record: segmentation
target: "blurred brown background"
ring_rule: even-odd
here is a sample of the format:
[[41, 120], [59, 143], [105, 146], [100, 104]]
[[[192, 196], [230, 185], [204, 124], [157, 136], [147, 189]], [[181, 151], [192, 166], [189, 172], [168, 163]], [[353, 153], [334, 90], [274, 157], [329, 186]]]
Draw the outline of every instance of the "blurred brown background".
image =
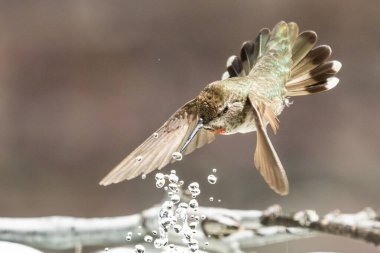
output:
[[[65, 215], [90, 217], [132, 214], [159, 202], [164, 194], [156, 188], [150, 174], [145, 182], [139, 179], [104, 188], [97, 185], [98, 181], [118, 162], [164, 122], [179, 106], [196, 95], [208, 83], [221, 77], [228, 56], [237, 53], [243, 40], [253, 39], [262, 27], [273, 27], [279, 20], [296, 21], [302, 30], [312, 29], [319, 33], [319, 44], [329, 44], [333, 49], [333, 58], [342, 61], [343, 67], [339, 75], [341, 82], [332, 92], [294, 99], [294, 104], [282, 114], [280, 131], [272, 139], [288, 173], [291, 187], [289, 197], [279, 197], [269, 189], [253, 167], [252, 157], [255, 145], [255, 134], [221, 137], [215, 142], [165, 170], [175, 169], [186, 182], [200, 181], [203, 191], [201, 204], [244, 209], [261, 209], [277, 202], [290, 211], [308, 208], [324, 213], [336, 209], [346, 212], [355, 212], [367, 206], [379, 209], [380, 153], [380, 1], [285, 1], [281, 0], [243, 1], [200, 0], [186, 1], [104, 1], [90, 0], [85, 1], [0, 1], [0, 216], [26, 216]], [[352, 240], [326, 236], [256, 249], [259, 252], [308, 252], [317, 250], [347, 252], [376, 252], [374, 247]], [[219, 182], [212, 186], [207, 184], [206, 177], [214, 167], [218, 169]], [[222, 199], [221, 203], [208, 201], [209, 196]]]

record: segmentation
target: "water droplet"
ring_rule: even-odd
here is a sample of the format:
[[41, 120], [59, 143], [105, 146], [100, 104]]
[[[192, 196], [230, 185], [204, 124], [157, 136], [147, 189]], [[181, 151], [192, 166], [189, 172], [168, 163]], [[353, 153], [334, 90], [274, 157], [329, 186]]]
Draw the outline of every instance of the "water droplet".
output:
[[184, 181], [182, 180], [180, 180], [179, 183], [180, 186], [184, 185]]
[[188, 243], [188, 246], [191, 252], [195, 252], [199, 250], [198, 241], [192, 238], [191, 238]]
[[206, 215], [201, 215], [201, 219], [204, 220], [206, 219]]
[[177, 175], [172, 173], [169, 175], [169, 181], [172, 183], [177, 184], [179, 179]]
[[159, 134], [156, 132], [155, 133], [154, 132], [152, 136], [154, 137], [152, 138], [158, 138]]
[[162, 188], [165, 184], [165, 179], [160, 179], [162, 180], [156, 180], [156, 187], [158, 188]]
[[180, 196], [177, 194], [173, 194], [175, 195], [171, 196], [171, 201], [174, 203], [178, 203], [180, 200]]
[[177, 193], [179, 191], [178, 186], [176, 183], [170, 183], [168, 186], [171, 191]]
[[221, 202], [221, 199], [218, 199], [218, 202]]
[[187, 220], [187, 210], [184, 208], [177, 208], [177, 210], [175, 212], [176, 218], [177, 216], [180, 220], [185, 221]]
[[183, 160], [182, 159], [182, 154], [179, 152], [175, 152], [172, 154], [172, 158], [177, 161]]
[[182, 226], [177, 224], [173, 226], [174, 231], [177, 233], [178, 233], [182, 230]]
[[157, 235], [157, 231], [156, 230], [152, 230], [152, 234], [155, 235]]
[[177, 206], [180, 208], [188, 209], [186, 208], [188, 208], [188, 204], [183, 202], [182, 202]]
[[217, 169], [215, 168], [211, 170], [213, 171], [211, 172], [216, 173], [217, 171]]
[[168, 189], [167, 185], [166, 187], [165, 185], [164, 190], [167, 191]]
[[109, 248], [105, 248], [104, 251], [107, 252], [109, 251]]
[[146, 178], [146, 174], [142, 174], [141, 177], [144, 181]]
[[206, 240], [205, 245], [208, 246], [209, 244], [208, 240], [207, 242]]
[[196, 217], [195, 215], [195, 220], [198, 221], [199, 221], [200, 216], [199, 218], [198, 214]]
[[215, 198], [211, 197], [209, 199], [211, 202], [215, 200], [213, 199]]
[[164, 174], [162, 173], [156, 173], [155, 178], [157, 180], [164, 179]]
[[169, 248], [172, 249], [176, 248], [175, 247], [175, 245], [173, 244], [169, 244]]
[[143, 233], [139, 232], [137, 234], [138, 236], [142, 236], [140, 235]]
[[145, 250], [144, 246], [138, 244], [136, 245], [135, 246], [135, 252], [138, 253], [144, 253], [145, 251]]
[[149, 243], [153, 241], [153, 237], [149, 235], [147, 235], [144, 237], [144, 241]]
[[217, 181], [217, 177], [214, 175], [212, 174], [207, 177], [209, 178], [207, 178], [209, 183], [211, 184], [215, 184]]
[[141, 156], [137, 156], [136, 159], [137, 162], [141, 162], [143, 159], [143, 157]]
[[188, 188], [191, 193], [193, 198], [194, 198], [200, 194], [199, 184], [196, 182], [192, 182], [194, 183], [189, 184]]
[[127, 235], [126, 238], [127, 241], [131, 241], [132, 237], [131, 235]]
[[199, 222], [194, 221], [196, 222], [191, 222], [189, 225], [189, 226], [191, 229], [195, 229], [197, 227], [198, 223]]
[[157, 248], [162, 248], [163, 247], [165, 243], [163, 239], [159, 238], [155, 240], [154, 243], [154, 247]]
[[192, 208], [197, 208], [199, 205], [197, 200], [195, 199], [191, 199], [189, 203], [189, 206]]

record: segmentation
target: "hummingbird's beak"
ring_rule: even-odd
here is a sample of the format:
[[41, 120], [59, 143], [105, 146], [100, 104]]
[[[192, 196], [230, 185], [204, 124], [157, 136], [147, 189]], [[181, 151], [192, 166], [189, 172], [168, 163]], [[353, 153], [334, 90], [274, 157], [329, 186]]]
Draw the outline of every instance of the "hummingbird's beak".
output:
[[196, 125], [188, 137], [186, 141], [180, 150], [180, 153], [182, 153], [190, 143], [195, 136], [199, 130], [203, 128], [203, 119], [201, 118], [200, 117]]

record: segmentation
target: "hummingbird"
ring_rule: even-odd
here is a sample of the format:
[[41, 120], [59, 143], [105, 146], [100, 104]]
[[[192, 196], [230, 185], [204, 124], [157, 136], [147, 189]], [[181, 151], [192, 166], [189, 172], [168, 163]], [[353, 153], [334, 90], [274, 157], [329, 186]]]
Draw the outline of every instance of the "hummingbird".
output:
[[300, 33], [297, 23], [280, 21], [272, 30], [265, 28], [260, 31], [254, 41], [245, 41], [242, 45], [239, 56], [234, 55], [228, 58], [225, 71], [220, 80], [208, 84], [197, 97], [186, 103], [173, 114], [156, 132], [149, 137], [119, 164], [105, 177], [101, 180], [100, 185], [107, 185], [147, 174], [157, 169], [161, 169], [171, 162], [175, 162], [174, 154], [180, 155], [180, 158], [213, 141], [217, 135], [226, 135], [255, 132], [257, 137], [256, 148], [253, 158], [254, 164], [269, 186], [277, 193], [281, 195], [287, 195], [289, 191], [289, 185], [285, 170], [268, 136], [267, 129], [268, 124], [275, 134], [279, 127], [279, 116], [285, 107], [291, 106], [288, 98], [317, 93], [332, 89], [338, 84], [339, 80], [335, 75], [341, 68], [341, 63], [337, 61], [329, 61], [332, 50], [328, 45], [315, 46], [317, 41], [317, 34], [311, 30]]

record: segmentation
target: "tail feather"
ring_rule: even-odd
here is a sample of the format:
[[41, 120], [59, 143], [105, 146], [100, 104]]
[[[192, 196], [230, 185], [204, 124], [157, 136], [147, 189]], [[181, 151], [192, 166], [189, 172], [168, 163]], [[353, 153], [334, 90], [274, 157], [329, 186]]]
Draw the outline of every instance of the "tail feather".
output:
[[298, 96], [307, 95], [311, 94], [325, 91], [329, 90], [333, 88], [338, 84], [339, 80], [338, 78], [334, 77], [330, 77], [323, 81], [318, 82], [313, 85], [308, 86], [305, 88], [301, 88], [289, 91], [288, 91], [287, 95], [290, 96]]
[[309, 52], [314, 46], [315, 45], [317, 40], [317, 36], [315, 32], [311, 31], [307, 31], [303, 32], [299, 35], [298, 36], [293, 46], [292, 51], [292, 58], [293, 66], [297, 65]]
[[309, 52], [306, 57], [303, 58], [298, 64], [293, 66], [291, 73], [291, 77], [292, 79], [302, 75], [308, 72], [327, 60], [330, 57], [331, 53], [331, 49], [329, 46], [323, 45], [321, 46], [316, 47]]

